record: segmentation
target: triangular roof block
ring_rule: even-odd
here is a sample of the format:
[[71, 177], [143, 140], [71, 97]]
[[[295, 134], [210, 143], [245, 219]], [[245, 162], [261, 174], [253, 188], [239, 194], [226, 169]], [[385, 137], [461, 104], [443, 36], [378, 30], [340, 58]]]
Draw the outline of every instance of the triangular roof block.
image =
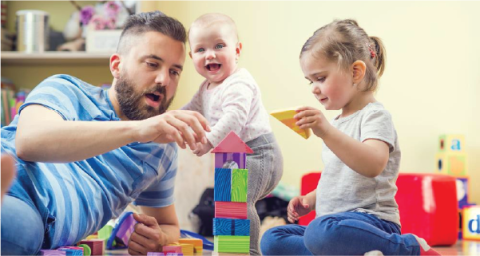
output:
[[306, 139], [308, 139], [309, 138], [311, 134], [311, 130], [309, 129], [302, 129], [298, 126], [296, 124], [297, 120], [293, 119], [294, 115], [295, 117], [296, 111], [292, 109], [289, 109], [285, 110], [278, 110], [270, 113], [270, 116], [271, 115], [280, 121], [298, 134]]
[[213, 153], [247, 153], [251, 154], [255, 152], [246, 144], [242, 140], [234, 131], [232, 131], [210, 152]]

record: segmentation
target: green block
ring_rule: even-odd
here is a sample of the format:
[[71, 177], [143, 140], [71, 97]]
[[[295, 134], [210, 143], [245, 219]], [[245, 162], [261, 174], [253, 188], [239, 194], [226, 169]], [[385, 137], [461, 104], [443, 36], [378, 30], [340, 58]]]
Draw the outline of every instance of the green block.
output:
[[248, 180], [248, 170], [246, 169], [233, 169], [232, 172], [231, 198], [232, 203], [233, 202], [247, 202]]
[[215, 236], [214, 239], [214, 252], [225, 253], [249, 253], [250, 247], [250, 236]]
[[91, 254], [91, 248], [86, 244], [82, 244], [78, 245], [78, 247], [82, 247], [84, 249], [83, 251], [83, 255], [86, 256], [90, 256]]

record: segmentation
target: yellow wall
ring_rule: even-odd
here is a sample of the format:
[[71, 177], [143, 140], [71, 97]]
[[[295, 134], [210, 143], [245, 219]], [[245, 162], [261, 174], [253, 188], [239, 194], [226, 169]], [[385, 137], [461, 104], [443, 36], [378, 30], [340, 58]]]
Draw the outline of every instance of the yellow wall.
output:
[[[381, 37], [386, 45], [388, 55], [386, 72], [382, 78], [377, 97], [392, 113], [399, 137], [402, 153], [401, 172], [434, 172], [438, 135], [444, 133], [465, 133], [471, 184], [470, 200], [480, 203], [480, 122], [478, 111], [480, 92], [480, 21], [480, 2], [274, 2], [158, 2], [156, 7], [163, 12], [180, 20], [188, 28], [192, 21], [200, 15], [209, 12], [220, 12], [229, 15], [236, 21], [244, 49], [240, 65], [249, 69], [262, 89], [264, 104], [268, 111], [283, 108], [307, 105], [323, 108], [314, 99], [299, 67], [298, 56], [302, 45], [315, 30], [334, 19], [355, 18], [369, 34]], [[285, 166], [284, 182], [297, 186], [303, 173], [324, 168], [321, 159], [321, 140], [315, 137], [305, 141], [272, 118], [271, 123], [284, 154]], [[174, 105], [178, 107], [187, 102], [197, 89], [202, 79], [194, 70], [192, 62], [188, 58]], [[328, 118], [334, 117], [338, 112], [326, 112]], [[148, 9], [155, 7], [151, 4]]]

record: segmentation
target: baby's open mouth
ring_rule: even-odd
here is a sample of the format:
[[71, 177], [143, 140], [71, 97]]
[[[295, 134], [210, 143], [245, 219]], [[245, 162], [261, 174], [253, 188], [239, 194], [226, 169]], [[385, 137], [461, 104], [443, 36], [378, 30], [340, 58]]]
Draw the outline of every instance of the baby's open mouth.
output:
[[206, 66], [207, 70], [211, 71], [215, 71], [220, 69], [221, 65], [222, 64], [211, 63], [213, 64], [207, 64]]

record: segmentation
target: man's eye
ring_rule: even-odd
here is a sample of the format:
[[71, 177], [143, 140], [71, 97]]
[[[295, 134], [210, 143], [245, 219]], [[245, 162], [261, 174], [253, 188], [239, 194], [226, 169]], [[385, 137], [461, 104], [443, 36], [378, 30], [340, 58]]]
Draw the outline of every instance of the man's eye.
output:
[[224, 46], [221, 44], [217, 44], [215, 47], [215, 49], [222, 49]]
[[181, 74], [179, 72], [175, 70], [171, 70], [170, 73], [176, 76], [179, 76]]
[[149, 67], [158, 67], [158, 65], [159, 64], [155, 63], [146, 62]]

